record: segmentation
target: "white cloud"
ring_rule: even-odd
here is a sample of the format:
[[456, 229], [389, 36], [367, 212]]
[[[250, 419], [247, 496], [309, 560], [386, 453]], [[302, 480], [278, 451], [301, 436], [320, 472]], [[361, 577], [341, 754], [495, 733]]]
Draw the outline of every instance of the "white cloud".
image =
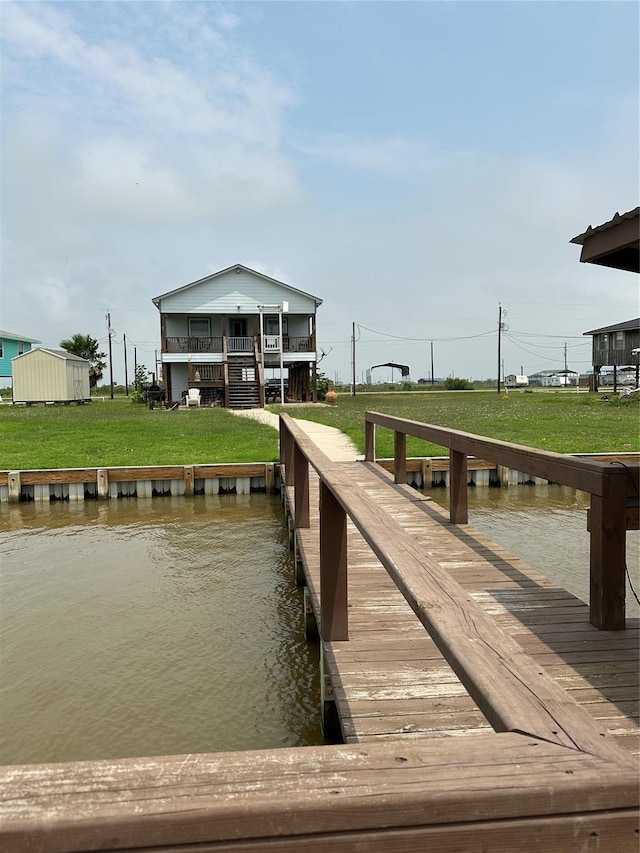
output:
[[194, 215], [199, 211], [199, 202], [182, 184], [181, 176], [172, 170], [153, 162], [151, 153], [145, 150], [146, 145], [137, 145], [119, 138], [93, 140], [82, 147], [79, 153], [79, 202], [87, 214], [110, 215], [123, 221], [137, 220], [149, 223], [165, 220], [175, 221]]

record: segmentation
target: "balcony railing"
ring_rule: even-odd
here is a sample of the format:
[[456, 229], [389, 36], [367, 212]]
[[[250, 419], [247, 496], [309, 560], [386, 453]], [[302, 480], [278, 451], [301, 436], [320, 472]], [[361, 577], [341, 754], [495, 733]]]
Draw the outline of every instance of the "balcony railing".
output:
[[223, 353], [223, 340], [222, 336], [206, 336], [202, 337], [184, 336], [165, 337], [165, 352], [172, 353]]
[[312, 340], [311, 336], [284, 336], [283, 343], [283, 352], [311, 352]]
[[[224, 353], [223, 336], [166, 336], [164, 340], [164, 352], [171, 353]], [[282, 340], [282, 351], [286, 353], [308, 353], [313, 352], [313, 341], [312, 336], [293, 336], [283, 335]], [[252, 336], [228, 336], [226, 340], [228, 353], [253, 353], [256, 339]], [[263, 335], [263, 352], [268, 353], [276, 353], [280, 351], [281, 342], [280, 335]]]
[[231, 336], [227, 338], [227, 349], [228, 353], [253, 353], [254, 349], [254, 337], [244, 336]]

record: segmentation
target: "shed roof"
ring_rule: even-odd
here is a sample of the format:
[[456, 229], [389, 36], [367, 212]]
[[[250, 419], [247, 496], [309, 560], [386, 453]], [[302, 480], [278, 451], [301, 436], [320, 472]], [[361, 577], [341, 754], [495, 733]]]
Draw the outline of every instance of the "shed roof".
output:
[[640, 329], [640, 318], [636, 318], [634, 319], [585, 332], [583, 335], [593, 335], [603, 333], [622, 331], [631, 331]]
[[170, 291], [159, 295], [153, 298], [152, 302], [158, 307], [161, 300], [167, 297], [183, 291], [191, 287], [216, 278], [236, 269], [245, 271], [264, 279], [265, 280], [287, 289], [292, 292], [300, 294], [309, 298], [315, 301], [316, 307], [322, 304], [322, 300], [320, 298], [289, 285], [241, 264], [236, 264]]
[[40, 340], [34, 339], [8, 331], [0, 329], [0, 338], [31, 343], [40, 343]]
[[621, 214], [617, 212], [610, 220], [594, 227], [590, 225], [586, 230], [569, 241], [582, 246], [580, 261], [640, 273], [640, 206]]
[[40, 352], [44, 352], [58, 358], [69, 361], [76, 361], [81, 362], [90, 366], [90, 362], [87, 360], [69, 352], [63, 349], [50, 348], [46, 347], [38, 347], [15, 357], [12, 361], [31, 356], [36, 353]]

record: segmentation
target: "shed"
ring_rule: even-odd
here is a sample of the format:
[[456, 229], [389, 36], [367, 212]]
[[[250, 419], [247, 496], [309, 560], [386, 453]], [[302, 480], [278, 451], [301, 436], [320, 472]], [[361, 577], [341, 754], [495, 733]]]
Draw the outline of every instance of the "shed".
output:
[[35, 403], [64, 402], [86, 402], [90, 400], [90, 385], [89, 374], [90, 362], [61, 349], [35, 348], [12, 359], [13, 387], [13, 403]]

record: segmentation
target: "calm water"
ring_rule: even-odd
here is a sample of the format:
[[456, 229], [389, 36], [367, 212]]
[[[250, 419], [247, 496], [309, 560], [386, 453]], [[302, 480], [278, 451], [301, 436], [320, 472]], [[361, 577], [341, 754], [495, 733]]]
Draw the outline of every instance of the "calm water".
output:
[[279, 498], [253, 493], [249, 496], [206, 496], [135, 501], [5, 505], [0, 508], [0, 764], [23, 763], [309, 745], [321, 742], [317, 647], [304, 641], [302, 593], [297, 587]]
[[[321, 743], [317, 646], [308, 644], [303, 637], [302, 594], [294, 585], [294, 572], [279, 498], [263, 495], [108, 501], [104, 502], [0, 505], [0, 763], [23, 763], [277, 747]], [[589, 540], [586, 530], [587, 495], [557, 486], [518, 487], [469, 490], [470, 524], [582, 599], [588, 600]], [[640, 591], [640, 534], [628, 531], [627, 561], [636, 591]], [[627, 615], [640, 616], [640, 608], [627, 590]], [[447, 507], [448, 490], [430, 490], [434, 499]]]
[[[558, 485], [523, 486], [506, 488], [477, 488], [468, 490], [469, 514], [470, 525], [585, 602], [589, 601], [589, 538], [586, 512], [589, 505], [589, 495]], [[636, 593], [640, 596], [640, 530], [627, 531], [627, 568]], [[640, 617], [640, 609], [627, 582], [626, 611], [628, 616]], [[448, 489], [431, 489], [424, 492], [448, 509]]]

